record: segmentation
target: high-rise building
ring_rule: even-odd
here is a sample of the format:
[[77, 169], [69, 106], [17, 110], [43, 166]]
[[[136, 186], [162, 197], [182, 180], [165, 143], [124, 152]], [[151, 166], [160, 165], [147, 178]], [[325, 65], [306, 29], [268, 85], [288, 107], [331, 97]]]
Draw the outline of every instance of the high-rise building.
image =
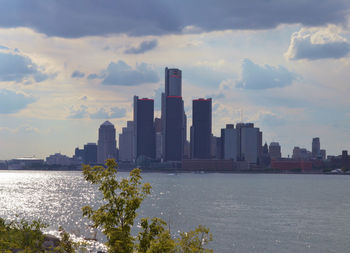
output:
[[181, 161], [183, 156], [184, 138], [184, 126], [183, 122], [184, 118], [184, 107], [182, 97], [170, 96], [166, 97], [165, 118], [165, 135], [164, 133], [165, 138], [164, 157], [163, 155], [165, 161]]
[[238, 132], [238, 160], [242, 161], [246, 161], [249, 163], [254, 164], [258, 164], [262, 149], [262, 132], [260, 132], [259, 128], [255, 128], [253, 123], [239, 123], [235, 126]]
[[320, 138], [318, 137], [316, 137], [312, 139], [312, 157], [317, 158], [320, 154]]
[[191, 157], [194, 159], [211, 159], [211, 137], [212, 131], [211, 133], [212, 127], [212, 102], [211, 98], [207, 99], [200, 98], [202, 99], [196, 99], [192, 101], [192, 116], [191, 139]]
[[104, 162], [108, 159], [116, 159], [117, 154], [116, 141], [116, 131], [114, 125], [108, 121], [106, 121], [100, 126], [99, 130], [99, 134], [97, 150], [97, 162], [101, 164], [106, 163]]
[[132, 162], [133, 160], [133, 155], [134, 147], [133, 149], [134, 141], [133, 139], [134, 135], [134, 126], [133, 121], [127, 121], [127, 126], [122, 128], [122, 132], [119, 136], [119, 160], [121, 161], [128, 162]]
[[233, 124], [227, 124], [225, 129], [221, 129], [221, 147], [222, 145], [221, 152], [221, 159], [238, 161], [237, 160], [238, 154], [238, 133], [237, 129], [235, 129]]
[[155, 152], [156, 150], [155, 143], [154, 114], [154, 100], [146, 98], [139, 99], [138, 96], [134, 96], [134, 160], [146, 158], [151, 159], [155, 159]]
[[93, 164], [97, 163], [97, 147], [96, 143], [88, 143], [84, 145], [84, 163], [87, 164]]
[[269, 146], [269, 155], [271, 159], [280, 159], [281, 157], [281, 147], [279, 143], [277, 142], [271, 142]]
[[168, 96], [177, 96], [181, 97], [182, 95], [182, 71], [178, 69], [174, 68], [170, 69], [166, 67], [165, 70], [165, 95]]
[[181, 74], [181, 70], [177, 69], [171, 69], [165, 68], [165, 93], [162, 93], [162, 157], [164, 161], [181, 161], [183, 157], [184, 153], [184, 146], [186, 139], [186, 116], [184, 112], [184, 104], [181, 95], [182, 78]]

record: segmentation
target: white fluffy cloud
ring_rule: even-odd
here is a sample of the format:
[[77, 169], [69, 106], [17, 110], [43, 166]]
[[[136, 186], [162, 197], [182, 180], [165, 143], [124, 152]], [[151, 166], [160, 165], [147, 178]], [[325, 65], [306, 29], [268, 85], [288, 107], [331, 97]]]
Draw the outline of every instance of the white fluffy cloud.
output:
[[350, 50], [350, 43], [345, 38], [341, 36], [341, 30], [335, 26], [329, 26], [325, 28], [302, 28], [300, 31], [293, 33], [290, 44], [288, 50], [285, 55], [288, 59], [295, 60], [305, 59], [309, 60], [313, 60], [331, 58], [337, 59], [340, 58], [345, 57], [349, 54]]

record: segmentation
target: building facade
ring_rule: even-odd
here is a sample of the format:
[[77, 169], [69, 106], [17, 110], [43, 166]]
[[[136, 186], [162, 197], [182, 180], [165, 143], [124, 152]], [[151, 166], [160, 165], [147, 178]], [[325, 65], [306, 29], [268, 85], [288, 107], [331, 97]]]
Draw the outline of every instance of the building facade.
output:
[[280, 159], [281, 157], [281, 147], [279, 143], [277, 142], [271, 142], [269, 146], [269, 155], [271, 159]]
[[237, 161], [238, 153], [238, 133], [237, 129], [235, 129], [233, 124], [227, 124], [225, 129], [221, 129], [221, 147], [222, 145], [221, 152], [221, 159], [228, 160], [232, 160]]
[[312, 157], [317, 158], [320, 154], [320, 138], [318, 137], [316, 137], [312, 139]]
[[84, 164], [96, 164], [97, 162], [97, 144], [95, 143], [86, 143], [88, 144], [84, 145], [84, 158], [83, 160]]
[[116, 159], [117, 154], [116, 141], [116, 131], [114, 125], [108, 121], [106, 121], [100, 126], [99, 131], [99, 135], [97, 149], [97, 162], [101, 164], [104, 164], [107, 159]]
[[191, 139], [191, 158], [196, 159], [211, 159], [211, 146], [212, 124], [212, 102], [211, 98], [207, 99], [201, 99], [196, 99], [192, 101], [192, 116]]
[[125, 162], [131, 162], [133, 161], [133, 157], [134, 147], [133, 148], [134, 142], [133, 138], [134, 136], [134, 122], [132, 121], [127, 121], [127, 126], [122, 128], [122, 132], [119, 136], [119, 160]]
[[137, 161], [139, 159], [155, 159], [155, 154], [156, 150], [155, 143], [154, 115], [154, 100], [146, 98], [139, 99], [138, 96], [134, 96], [134, 153], [133, 151], [134, 157], [134, 161]]

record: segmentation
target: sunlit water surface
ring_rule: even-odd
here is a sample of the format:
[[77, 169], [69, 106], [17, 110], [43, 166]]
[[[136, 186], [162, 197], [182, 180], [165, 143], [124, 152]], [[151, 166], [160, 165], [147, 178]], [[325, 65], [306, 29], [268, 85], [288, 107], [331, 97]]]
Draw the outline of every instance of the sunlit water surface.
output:
[[[208, 226], [213, 234], [213, 241], [210, 245], [214, 252], [263, 253], [287, 253], [303, 252], [307, 253], [334, 252], [350, 252], [350, 176], [300, 175], [226, 174], [181, 174], [143, 173], [143, 179], [152, 184], [152, 194], [144, 202], [139, 211], [139, 217], [161, 217], [169, 223], [175, 237], [179, 231], [188, 231], [200, 224]], [[90, 205], [96, 207], [101, 204], [101, 196], [95, 187], [84, 181], [81, 172], [5, 171], [0, 171], [0, 217], [14, 219], [16, 214], [28, 220], [41, 218], [49, 226], [46, 231], [57, 235], [58, 226], [62, 226], [76, 238], [93, 237], [88, 220], [82, 218], [81, 206]], [[101, 244], [96, 243], [93, 250], [102, 249]], [[103, 236], [99, 232], [96, 237], [103, 241]], [[129, 173], [118, 173], [122, 177], [126, 177]]]

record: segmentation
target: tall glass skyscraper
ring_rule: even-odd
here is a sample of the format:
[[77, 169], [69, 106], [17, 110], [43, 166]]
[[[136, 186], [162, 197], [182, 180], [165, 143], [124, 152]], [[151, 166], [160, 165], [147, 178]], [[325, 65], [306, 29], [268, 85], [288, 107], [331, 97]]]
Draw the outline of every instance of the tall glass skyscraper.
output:
[[101, 164], [104, 164], [107, 159], [116, 159], [117, 154], [116, 141], [116, 131], [114, 125], [108, 121], [106, 121], [100, 126], [99, 130], [99, 134], [97, 152], [97, 162]]
[[162, 94], [162, 156], [164, 161], [181, 161], [183, 157], [184, 144], [186, 139], [186, 117], [184, 111], [184, 104], [182, 98], [182, 74], [181, 70], [177, 69], [171, 69], [165, 68], [165, 93]]
[[134, 96], [134, 159], [135, 161], [142, 156], [144, 158], [155, 159], [155, 140], [154, 117], [154, 100], [146, 98], [139, 99], [138, 96]]
[[193, 159], [211, 159], [211, 143], [212, 121], [212, 102], [211, 98], [208, 99], [196, 99], [192, 101], [192, 116], [191, 139], [191, 155]]

